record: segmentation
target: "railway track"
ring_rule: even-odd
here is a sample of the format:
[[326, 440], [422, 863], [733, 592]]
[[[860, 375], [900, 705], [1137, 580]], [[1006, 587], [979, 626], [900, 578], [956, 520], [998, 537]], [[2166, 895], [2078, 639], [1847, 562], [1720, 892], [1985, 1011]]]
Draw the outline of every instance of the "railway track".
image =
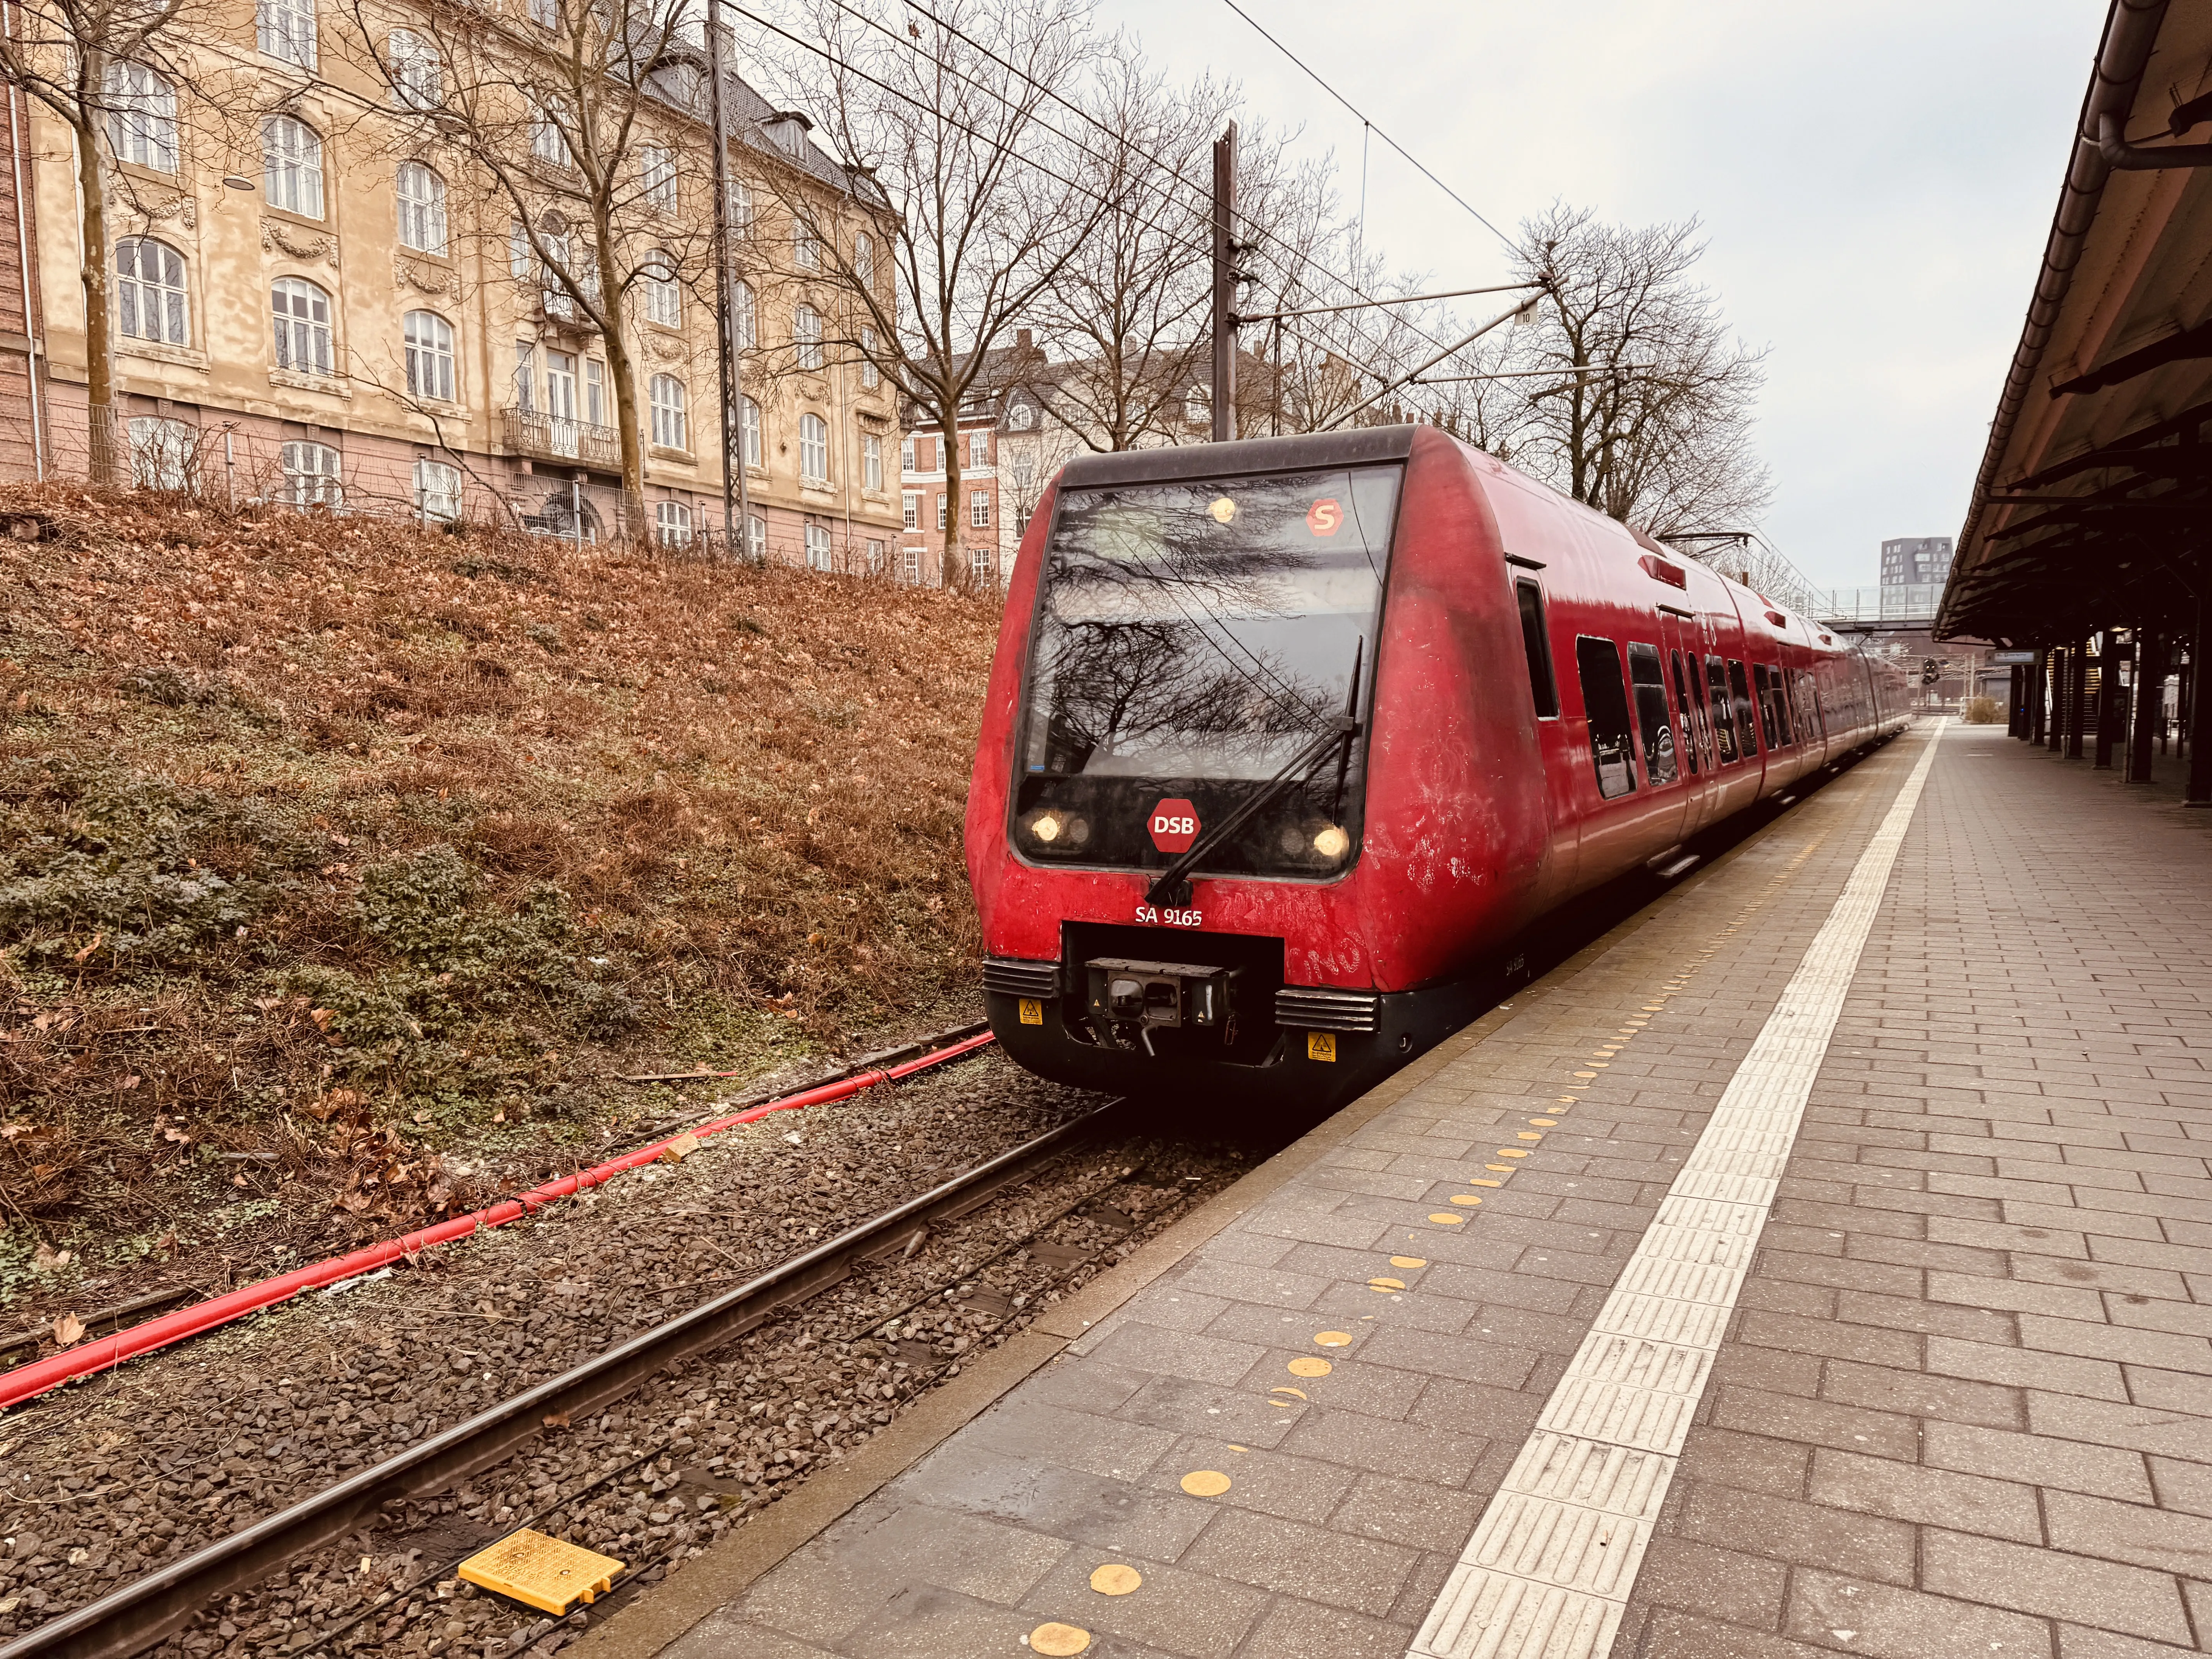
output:
[[[842, 1437], [812, 1423], [813, 1449], [782, 1446], [767, 1412], [805, 1403], [861, 1437], [959, 1365], [963, 1354], [1010, 1332], [1049, 1298], [1243, 1168], [1244, 1159], [1136, 1139], [1131, 1109], [1118, 1103], [1092, 1109], [759, 1270], [724, 1273], [705, 1299], [468, 1417], [40, 1625], [0, 1647], [0, 1659], [130, 1655], [165, 1641], [179, 1655], [509, 1652], [532, 1644], [547, 1655], [573, 1627], [521, 1613], [447, 1577], [460, 1558], [523, 1525], [542, 1523], [629, 1563], [616, 1591], [657, 1577], [796, 1482]], [[783, 1428], [804, 1441], [809, 1425], [787, 1411]], [[642, 1407], [617, 1406], [643, 1388], [653, 1398]]]

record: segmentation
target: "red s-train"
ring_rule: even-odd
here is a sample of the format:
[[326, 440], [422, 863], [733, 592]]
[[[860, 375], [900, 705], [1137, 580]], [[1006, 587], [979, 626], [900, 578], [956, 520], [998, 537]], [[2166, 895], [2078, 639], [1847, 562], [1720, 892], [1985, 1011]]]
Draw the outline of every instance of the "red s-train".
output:
[[1012, 582], [973, 777], [965, 840], [984, 934], [987, 1011], [1009, 1054], [1038, 1074], [1112, 1091], [1327, 1104], [1348, 1098], [1472, 1018], [1516, 971], [1533, 925], [1568, 898], [1656, 858], [1699, 830], [1904, 725], [1904, 678], [1844, 641], [1431, 428], [1399, 428], [1085, 457], [1066, 466], [1031, 523]]

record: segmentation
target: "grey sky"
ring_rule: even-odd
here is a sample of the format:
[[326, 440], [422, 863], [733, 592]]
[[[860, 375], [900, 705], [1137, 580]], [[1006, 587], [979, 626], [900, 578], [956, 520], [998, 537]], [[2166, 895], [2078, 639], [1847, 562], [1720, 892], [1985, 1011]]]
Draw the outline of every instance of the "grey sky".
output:
[[[1832, 8], [1765, 0], [1401, 0], [1381, 5], [1323, 0], [1246, 0], [1250, 11], [1484, 214], [1507, 229], [1556, 197], [1632, 223], [1698, 215], [1711, 244], [1703, 269], [1743, 337], [1771, 351], [1759, 440], [1778, 486], [1765, 532], [1818, 584], [1873, 584], [1882, 538], [1955, 533], [2031, 288], [2106, 7], [2100, 0], [1860, 0]], [[1152, 57], [1182, 74], [1207, 68], [1242, 82], [1255, 114], [1305, 125], [1305, 143], [1336, 152], [1349, 205], [1358, 201], [1361, 128], [1218, 0], [1102, 0], [1102, 19], [1134, 29]], [[1370, 145], [1368, 174], [1368, 240], [1440, 287], [1469, 286], [1501, 270], [1498, 241], [1381, 144]]]

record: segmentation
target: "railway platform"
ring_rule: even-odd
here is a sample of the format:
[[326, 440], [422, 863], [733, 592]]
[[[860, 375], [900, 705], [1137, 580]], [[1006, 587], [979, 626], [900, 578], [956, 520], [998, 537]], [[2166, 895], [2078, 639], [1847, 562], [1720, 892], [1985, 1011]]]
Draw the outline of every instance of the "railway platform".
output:
[[1807, 1659], [1826, 1654], [2129, 1659], [2212, 1648], [2212, 817], [1981, 728], [1923, 725], [1839, 775], [1736, 848], [1223, 1194], [568, 1650], [580, 1659], [967, 1659], [993, 1654], [1462, 1659]]

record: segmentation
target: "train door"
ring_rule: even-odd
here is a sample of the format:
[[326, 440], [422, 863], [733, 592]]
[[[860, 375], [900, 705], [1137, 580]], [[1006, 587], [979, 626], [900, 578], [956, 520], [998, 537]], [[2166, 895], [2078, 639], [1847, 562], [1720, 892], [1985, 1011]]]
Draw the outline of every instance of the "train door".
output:
[[1648, 642], [1632, 641], [1626, 647], [1631, 690], [1646, 781], [1654, 797], [1650, 823], [1666, 837], [1657, 844], [1662, 849], [1681, 839], [1690, 800], [1685, 784], [1691, 776], [1688, 738], [1680, 729], [1662, 649]]
[[1714, 817], [1717, 789], [1717, 748], [1703, 694], [1702, 629], [1694, 617], [1662, 606], [1660, 617], [1661, 644], [1665, 677], [1677, 711], [1684, 777], [1690, 799], [1680, 833], [1686, 838]]
[[1556, 663], [1546, 604], [1540, 580], [1531, 568], [1514, 571], [1514, 587], [1536, 726], [1536, 739], [1546, 782], [1546, 804], [1550, 828], [1550, 866], [1545, 879], [1557, 891], [1571, 890], [1577, 860], [1579, 816], [1574, 809], [1576, 747], [1571, 723], [1562, 719]]

